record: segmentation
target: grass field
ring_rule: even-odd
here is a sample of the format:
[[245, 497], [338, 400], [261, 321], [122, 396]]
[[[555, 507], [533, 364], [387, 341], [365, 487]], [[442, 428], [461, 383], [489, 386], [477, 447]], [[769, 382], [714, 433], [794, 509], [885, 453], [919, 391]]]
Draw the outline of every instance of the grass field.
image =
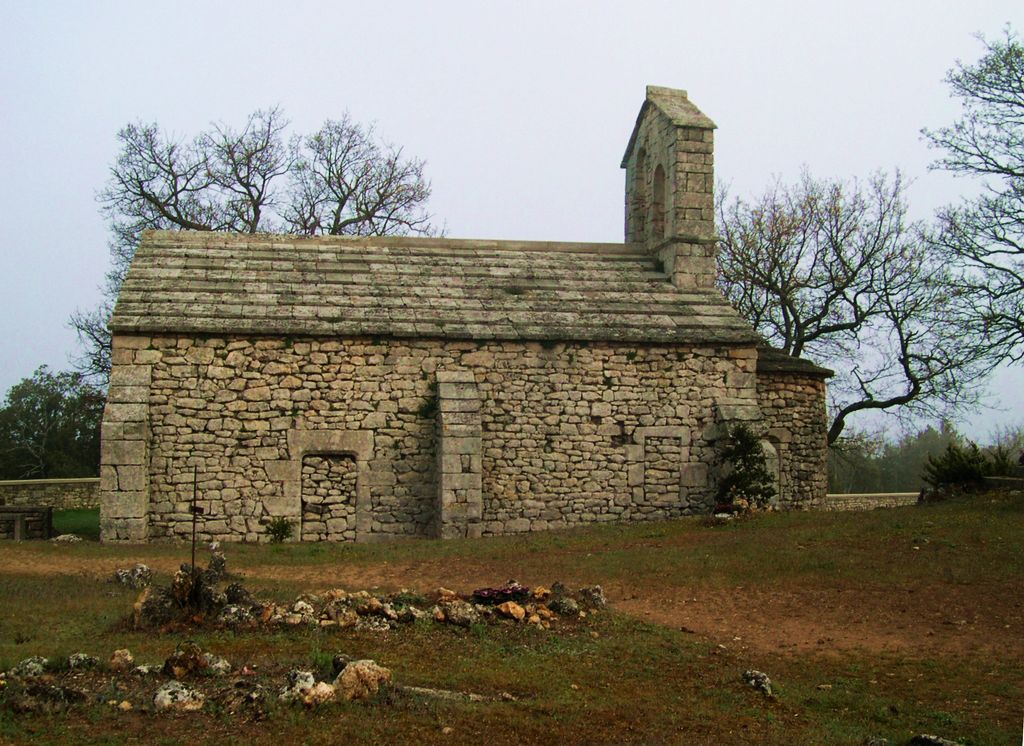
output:
[[[92, 701], [55, 715], [14, 713], [0, 705], [0, 741], [45, 743], [210, 742], [240, 739], [256, 742], [453, 743], [679, 743], [860, 744], [872, 736], [900, 745], [919, 732], [935, 733], [968, 744], [1017, 743], [1024, 711], [1024, 496], [1018, 494], [862, 513], [789, 513], [712, 527], [697, 519], [468, 541], [341, 545], [227, 546], [229, 568], [262, 594], [280, 599], [330, 587], [431, 590], [442, 584], [463, 593], [513, 577], [526, 584], [603, 584], [613, 609], [548, 631], [520, 625], [476, 626], [466, 630], [425, 622], [387, 633], [293, 629], [264, 634], [201, 630], [160, 635], [124, 630], [136, 593], [105, 582], [113, 569], [144, 561], [156, 570], [160, 583], [187, 557], [187, 548], [169, 545], [139, 546], [0, 544], [0, 669], [33, 654], [52, 658], [80, 651], [107, 658], [115, 648], [129, 647], [139, 662], [158, 663], [187, 638], [241, 666], [251, 665], [276, 689], [291, 666], [323, 667], [335, 651], [373, 659], [393, 670], [397, 682], [495, 695], [509, 691], [516, 701], [456, 704], [388, 693], [369, 704], [328, 705], [314, 711], [275, 705], [266, 721], [251, 721], [214, 702], [198, 715], [159, 715], [145, 711], [159, 682], [123, 676], [113, 683], [108, 699], [132, 701], [131, 713]], [[777, 694], [769, 699], [745, 685], [740, 674], [749, 667], [767, 672]], [[198, 681], [208, 695], [234, 681]]]

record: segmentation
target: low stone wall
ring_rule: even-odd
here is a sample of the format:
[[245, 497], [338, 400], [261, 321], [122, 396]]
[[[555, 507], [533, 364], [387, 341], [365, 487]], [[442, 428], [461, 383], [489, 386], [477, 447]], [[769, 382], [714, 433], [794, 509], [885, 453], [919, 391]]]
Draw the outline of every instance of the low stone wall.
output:
[[911, 492], [907, 493], [863, 493], [829, 494], [822, 500], [816, 501], [809, 506], [813, 509], [827, 511], [847, 511], [870, 510], [877, 508], [889, 508], [916, 504], [919, 493]]
[[32, 507], [0, 506], [0, 539], [20, 541], [29, 539], [46, 540], [53, 536], [52, 507]]
[[58, 510], [68, 509], [97, 508], [100, 504], [98, 478], [77, 478], [73, 479], [48, 479], [0, 481], [0, 505], [13, 506], [30, 506], [51, 507]]

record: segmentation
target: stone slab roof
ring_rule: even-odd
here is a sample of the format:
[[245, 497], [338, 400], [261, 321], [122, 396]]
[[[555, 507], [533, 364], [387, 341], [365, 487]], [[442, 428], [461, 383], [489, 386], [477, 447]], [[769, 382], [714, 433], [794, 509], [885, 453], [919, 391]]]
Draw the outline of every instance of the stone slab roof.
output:
[[486, 340], [592, 340], [643, 342], [753, 344], [755, 335], [715, 289], [677, 290], [654, 258], [636, 245], [468, 240], [409, 237], [299, 237], [280, 235], [243, 235], [207, 232], [149, 231], [144, 236], [119, 295], [110, 325], [114, 333], [187, 333], [231, 335], [380, 336]]
[[757, 348], [758, 355], [757, 372], [762, 373], [787, 373], [807, 375], [813, 377], [828, 378], [834, 376], [834, 371], [817, 365], [807, 359], [793, 357], [775, 348], [766, 345], [762, 345]]

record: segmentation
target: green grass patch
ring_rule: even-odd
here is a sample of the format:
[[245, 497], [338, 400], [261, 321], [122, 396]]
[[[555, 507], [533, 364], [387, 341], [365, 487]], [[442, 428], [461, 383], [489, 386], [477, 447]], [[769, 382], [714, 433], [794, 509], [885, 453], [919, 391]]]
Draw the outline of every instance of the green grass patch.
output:
[[[1019, 736], [1019, 703], [1024, 700], [1019, 647], [1010, 636], [1000, 656], [958, 646], [914, 649], [790, 651], [744, 647], [729, 635], [706, 638], [632, 618], [614, 610], [545, 630], [510, 624], [461, 629], [425, 621], [387, 633], [291, 628], [258, 633], [209, 630], [161, 634], [126, 631], [121, 623], [138, 594], [83, 568], [144, 561], [170, 568], [189, 558], [186, 545], [108, 546], [93, 542], [70, 545], [24, 542], [0, 547], [0, 669], [35, 654], [53, 658], [83, 651], [106, 660], [115, 648], [129, 647], [139, 663], [159, 663], [184, 639], [259, 671], [276, 693], [290, 667], [316, 668], [324, 677], [335, 653], [371, 658], [393, 669], [399, 683], [515, 697], [511, 702], [453, 703], [393, 694], [367, 704], [340, 704], [312, 711], [275, 705], [267, 722], [247, 722], [216, 708], [182, 718], [143, 713], [159, 683], [126, 678], [120, 693], [137, 707], [131, 714], [95, 702], [55, 716], [13, 713], [0, 706], [0, 741], [119, 743], [143, 738], [152, 743], [241, 741], [315, 743], [652, 743], [862, 744], [869, 736], [904, 744], [915, 733], [934, 732], [966, 744], [1008, 743]], [[229, 569], [243, 573], [248, 587], [279, 600], [326, 587], [325, 577], [335, 565], [368, 569], [397, 587], [429, 592], [408, 582], [399, 568], [426, 565], [467, 573], [486, 567], [498, 583], [509, 577], [596, 583], [641, 591], [655, 608], [663, 595], [757, 588], [762, 600], [777, 590], [842, 588], [886, 595], [916, 620], [914, 598], [966, 588], [976, 594], [978, 615], [1012, 607], [1014, 588], [1024, 572], [1024, 495], [995, 495], [931, 505], [858, 513], [786, 513], [708, 528], [698, 518], [654, 524], [604, 526], [474, 541], [403, 541], [385, 544], [227, 545]], [[773, 679], [777, 697], [768, 699], [741, 682], [746, 668], [765, 670]], [[942, 619], [918, 620], [922, 628], [946, 624], [969, 640], [970, 627], [952, 627], [969, 608]], [[750, 605], [751, 619], [768, 609]]]
[[87, 508], [83, 509], [55, 510], [53, 514], [53, 525], [57, 534], [75, 534], [86, 540], [99, 541], [100, 535], [100, 508]]

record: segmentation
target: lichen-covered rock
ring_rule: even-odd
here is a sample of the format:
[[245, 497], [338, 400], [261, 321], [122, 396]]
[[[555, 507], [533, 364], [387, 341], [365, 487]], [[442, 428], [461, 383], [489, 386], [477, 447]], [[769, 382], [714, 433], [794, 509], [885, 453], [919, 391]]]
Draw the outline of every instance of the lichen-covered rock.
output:
[[449, 602], [458, 600], [458, 595], [453, 591], [444, 587], [439, 587], [435, 592], [436, 599], [439, 603], [444, 602]]
[[9, 709], [16, 713], [50, 713], [63, 711], [70, 705], [82, 703], [87, 699], [87, 695], [83, 692], [73, 688], [46, 683], [44, 679], [31, 679], [24, 681], [17, 678], [5, 681], [0, 677], [0, 688], [3, 692], [4, 709]]
[[32, 656], [21, 661], [8, 671], [9, 676], [20, 678], [28, 678], [42, 676], [49, 662], [47, 658], [40, 656]]
[[907, 746], [961, 746], [958, 742], [938, 736], [929, 734], [917, 734], [907, 742]]
[[315, 615], [315, 610], [313, 606], [305, 601], [300, 600], [295, 602], [291, 608], [291, 613], [300, 616], [303, 621], [309, 621], [313, 619]]
[[390, 670], [377, 664], [372, 660], [365, 659], [348, 663], [343, 670], [334, 681], [334, 687], [339, 697], [346, 700], [357, 700], [366, 699], [376, 695], [381, 687], [391, 682], [392, 674]]
[[251, 612], [248, 607], [241, 605], [229, 604], [221, 610], [216, 619], [217, 623], [229, 626], [241, 626], [251, 624], [254, 620]]
[[579, 589], [577, 595], [581, 603], [589, 609], [602, 610], [607, 608], [607, 600], [602, 587], [598, 585], [584, 587]]
[[317, 682], [303, 693], [301, 697], [303, 703], [308, 706], [316, 706], [327, 702], [334, 701], [336, 697], [336, 690], [334, 686], [325, 682]]
[[184, 642], [166, 659], [163, 669], [163, 673], [176, 679], [182, 679], [189, 676], [207, 672], [207, 658], [199, 646], [190, 642]]
[[443, 613], [444, 620], [451, 624], [463, 627], [468, 627], [480, 621], [480, 615], [472, 604], [457, 598], [456, 599], [439, 604], [440, 609]]
[[208, 653], [202, 654], [206, 664], [206, 671], [210, 674], [216, 676], [223, 676], [229, 674], [233, 669], [230, 663], [225, 658]]
[[405, 606], [398, 613], [398, 621], [406, 624], [415, 622], [428, 617], [428, 613], [414, 606]]
[[384, 605], [379, 598], [373, 597], [372, 596], [356, 606], [356, 612], [362, 616], [374, 614], [379, 614], [382, 612]]
[[124, 586], [135, 589], [140, 589], [150, 585], [152, 578], [152, 572], [149, 567], [140, 563], [131, 568], [119, 569], [115, 571], [112, 580]]
[[580, 611], [579, 604], [572, 598], [568, 596], [553, 598], [547, 605], [550, 610], [562, 616], [577, 616]]
[[135, 665], [133, 657], [129, 649], [118, 649], [113, 652], [109, 661], [109, 666], [113, 671], [122, 672], [131, 670]]
[[78, 543], [84, 540], [80, 536], [73, 534], [62, 534], [50, 539], [51, 543], [63, 544], [66, 543]]
[[359, 616], [354, 628], [361, 631], [384, 632], [391, 630], [391, 625], [385, 618], [374, 616]]
[[306, 693], [315, 686], [316, 683], [314, 675], [311, 671], [294, 669], [287, 674], [286, 685], [279, 695], [279, 700], [285, 702], [302, 701]]
[[536, 586], [533, 590], [531, 594], [532, 599], [539, 602], [545, 602], [551, 595], [551, 590], [543, 586]]
[[69, 656], [67, 662], [69, 670], [78, 670], [95, 668], [99, 663], [99, 659], [94, 656], [88, 655], [84, 653], [76, 653]]
[[770, 697], [773, 693], [772, 687], [772, 683], [768, 675], [760, 671], [754, 670], [745, 670], [742, 675], [743, 679], [748, 685]]
[[182, 712], [197, 711], [203, 708], [205, 700], [204, 694], [175, 680], [166, 683], [157, 690], [153, 701], [156, 711], [173, 711]]

